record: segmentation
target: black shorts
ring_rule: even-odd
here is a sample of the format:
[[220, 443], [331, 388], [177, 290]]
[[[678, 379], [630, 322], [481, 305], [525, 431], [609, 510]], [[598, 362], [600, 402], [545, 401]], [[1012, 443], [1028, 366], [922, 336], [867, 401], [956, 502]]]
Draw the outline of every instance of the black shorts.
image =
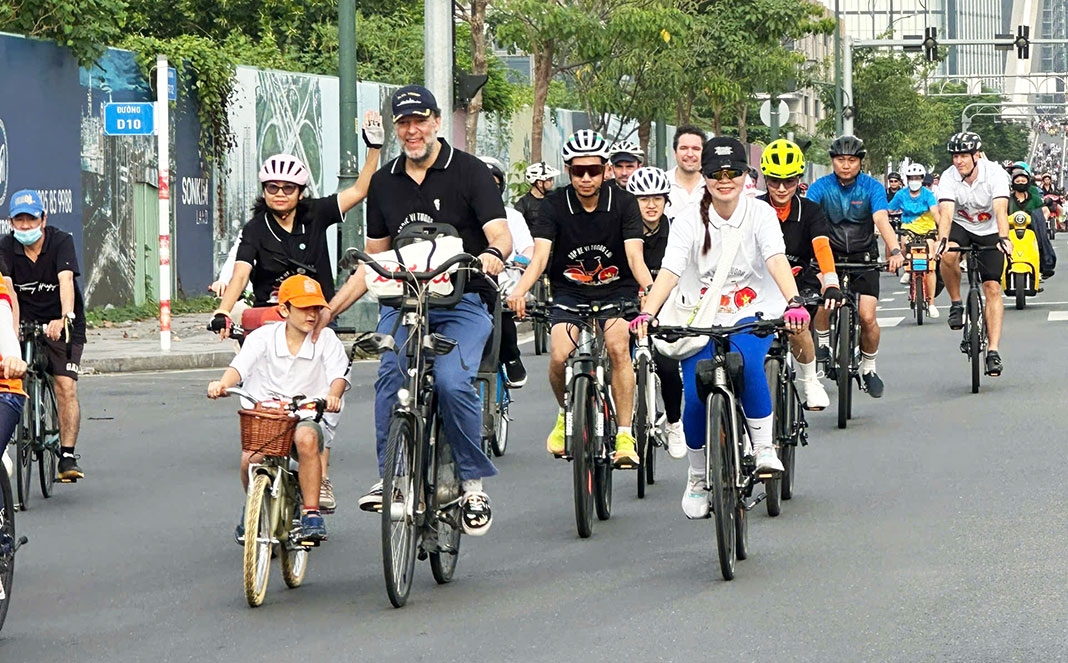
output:
[[[1000, 237], [995, 233], [988, 235], [975, 235], [959, 224], [954, 222], [947, 240], [962, 247], [968, 247], [974, 245], [987, 247], [996, 246]], [[1004, 269], [1004, 254], [999, 251], [985, 251], [980, 254], [979, 267], [980, 277], [983, 282], [995, 281], [1000, 283]]]
[[68, 355], [68, 346], [62, 339], [56, 340], [45, 338], [45, 353], [48, 361], [47, 370], [50, 375], [69, 377], [77, 382], [80, 372], [80, 363], [84, 347], [84, 343], [70, 343]]
[[[591, 298], [584, 298], [565, 293], [553, 296], [553, 307], [551, 311], [551, 324], [554, 326], [561, 323], [576, 324], [581, 324], [581, 319], [576, 313], [559, 308], [558, 304], [574, 308], [580, 304], [587, 304], [593, 302], [626, 301], [637, 301], [637, 298], [630, 298], [609, 293]], [[606, 321], [602, 319], [600, 322], [602, 329]]]
[[[880, 282], [881, 270], [876, 267], [871, 270], [859, 272], [855, 271], [850, 273], [850, 289], [856, 296], [867, 295], [878, 298], [880, 294]], [[835, 262], [853, 263], [870, 262], [878, 260], [877, 250], [856, 253], [842, 254], [834, 253]], [[838, 278], [842, 279], [841, 273]]]

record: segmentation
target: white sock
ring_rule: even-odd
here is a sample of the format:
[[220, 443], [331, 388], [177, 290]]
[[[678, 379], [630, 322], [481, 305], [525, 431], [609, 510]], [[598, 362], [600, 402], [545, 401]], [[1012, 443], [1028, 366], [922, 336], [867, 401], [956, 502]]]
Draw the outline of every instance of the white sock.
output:
[[817, 342], [819, 347], [830, 347], [830, 331], [829, 329], [825, 331], [817, 330]]
[[796, 362], [798, 378], [801, 380], [817, 380], [817, 373], [816, 362], [813, 360], [805, 364], [799, 361]]
[[746, 418], [750, 433], [752, 444], [755, 452], [759, 452], [762, 448], [773, 447], [773, 415], [769, 415], [761, 418]]
[[566, 415], [565, 408], [561, 407], [560, 406], [558, 413], [559, 417], [560, 415], [561, 417]]
[[876, 369], [876, 361], [877, 351], [873, 353], [862, 352], [861, 367], [861, 374], [875, 373]]
[[475, 492], [483, 492], [483, 482], [481, 478], [476, 479], [463, 480], [461, 485], [464, 493]]
[[689, 471], [691, 475], [704, 477], [705, 467], [706, 462], [704, 449], [697, 449], [687, 448], [690, 468]]
[[619, 426], [617, 430], [618, 433], [623, 434], [632, 435], [632, 426]]

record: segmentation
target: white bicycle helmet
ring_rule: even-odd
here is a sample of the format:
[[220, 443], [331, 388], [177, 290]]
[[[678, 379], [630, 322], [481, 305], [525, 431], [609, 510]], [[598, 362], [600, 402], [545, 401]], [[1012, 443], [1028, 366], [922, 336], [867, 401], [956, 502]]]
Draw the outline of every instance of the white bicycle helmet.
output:
[[273, 181], [290, 182], [302, 187], [307, 185], [309, 178], [309, 171], [301, 161], [292, 155], [284, 154], [276, 154], [266, 159], [259, 172], [259, 179], [261, 183]]
[[637, 161], [642, 161], [644, 157], [644, 153], [638, 144], [632, 141], [621, 141], [612, 145], [609, 151], [609, 156], [610, 158], [618, 154], [629, 154], [637, 157]]
[[913, 163], [906, 167], [905, 174], [906, 178], [913, 177], [922, 177], [926, 176], [927, 172], [925, 167], [918, 163]]
[[664, 171], [655, 167], [641, 167], [632, 173], [626, 185], [627, 191], [636, 196], [647, 196], [668, 195], [671, 189], [671, 185]]
[[554, 180], [561, 172], [542, 161], [534, 163], [527, 167], [525, 174], [526, 181], [532, 185], [539, 181]]
[[607, 141], [598, 133], [589, 129], [584, 129], [575, 132], [567, 139], [562, 148], [562, 158], [567, 165], [574, 157], [595, 156], [607, 161], [609, 148]]
[[498, 180], [498, 187], [503, 194], [507, 184], [507, 178], [503, 164], [496, 158], [489, 156], [479, 156], [478, 158], [484, 162], [488, 167], [493, 176]]

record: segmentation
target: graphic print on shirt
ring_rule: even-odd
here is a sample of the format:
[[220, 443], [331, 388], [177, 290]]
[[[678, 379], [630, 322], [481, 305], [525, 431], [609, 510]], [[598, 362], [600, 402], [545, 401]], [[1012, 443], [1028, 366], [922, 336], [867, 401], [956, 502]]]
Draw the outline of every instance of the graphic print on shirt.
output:
[[[757, 291], [751, 286], [745, 272], [737, 267], [732, 267], [728, 277], [728, 282], [724, 284], [720, 297], [718, 312], [722, 313], [733, 314], [740, 312], [754, 302], [757, 298]], [[704, 276], [702, 280], [701, 297], [705, 295], [714, 278], [714, 272]]]
[[593, 244], [578, 247], [567, 254], [567, 260], [568, 264], [563, 273], [566, 279], [575, 284], [590, 286], [602, 286], [616, 281], [620, 278], [618, 266], [613, 264], [614, 253], [603, 244]]
[[984, 211], [978, 212], [975, 218], [963, 207], [958, 207], [957, 212], [957, 216], [969, 223], [975, 224], [979, 224], [987, 222], [994, 216], [989, 212]]

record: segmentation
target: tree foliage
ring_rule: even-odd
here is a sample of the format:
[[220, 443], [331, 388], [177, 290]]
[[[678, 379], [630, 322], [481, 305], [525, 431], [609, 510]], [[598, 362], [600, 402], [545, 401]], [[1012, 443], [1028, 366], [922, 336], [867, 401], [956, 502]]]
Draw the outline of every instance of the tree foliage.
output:
[[4, 0], [0, 5], [0, 31], [24, 35], [30, 37], [52, 40], [70, 49], [81, 65], [92, 63], [103, 54], [108, 45], [116, 43], [122, 38], [128, 17], [127, 4], [124, 0]]

